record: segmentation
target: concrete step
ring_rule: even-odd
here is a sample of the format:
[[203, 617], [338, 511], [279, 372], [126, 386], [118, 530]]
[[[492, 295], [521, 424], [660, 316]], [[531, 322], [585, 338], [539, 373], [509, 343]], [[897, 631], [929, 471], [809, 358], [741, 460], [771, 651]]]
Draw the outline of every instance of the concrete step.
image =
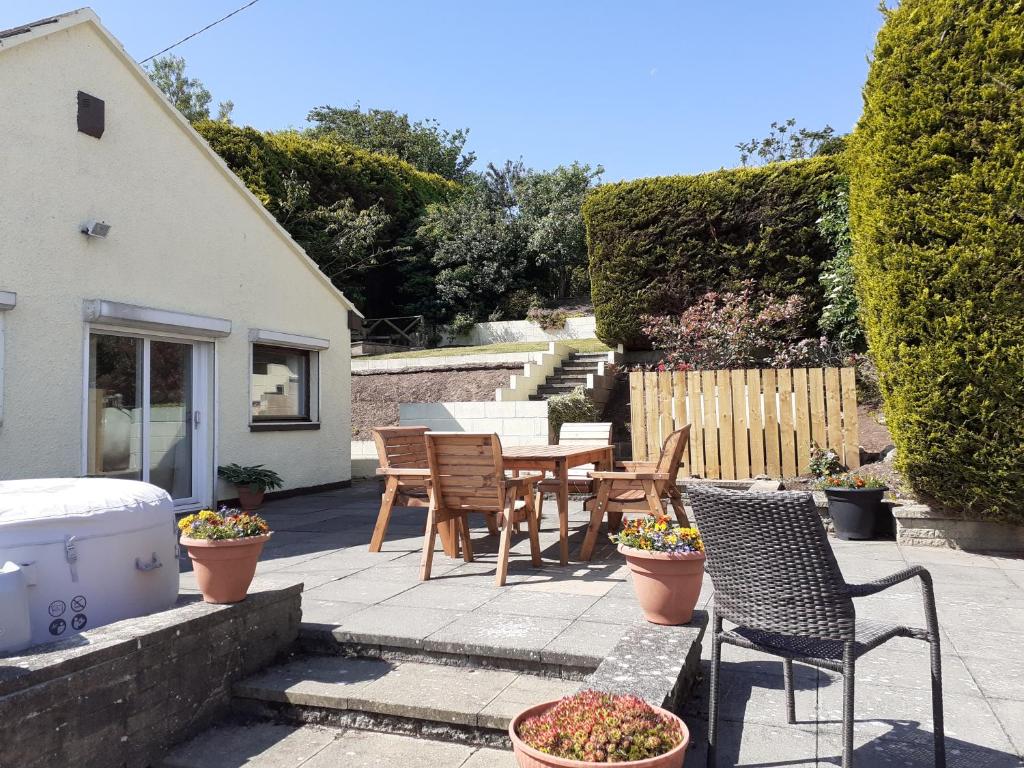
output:
[[546, 383], [539, 386], [536, 394], [541, 395], [565, 394], [571, 392], [581, 384], [565, 383], [548, 384]]
[[412, 735], [480, 746], [508, 747], [506, 731], [511, 718], [528, 705], [572, 694], [583, 685], [579, 682], [493, 669], [479, 669], [414, 662], [398, 662], [379, 659], [310, 656], [298, 659], [237, 683], [234, 688], [235, 706], [242, 714], [263, 718]]
[[283, 723], [257, 722], [222, 724], [206, 730], [173, 750], [160, 764], [160, 768], [228, 768], [244, 766], [270, 768], [284, 768], [342, 766], [346, 768], [381, 768], [387, 766], [402, 766], [409, 768], [515, 768], [516, 762], [511, 751], [465, 745], [401, 735], [351, 729], [345, 730], [308, 725], [296, 726]]
[[581, 352], [577, 352], [572, 355], [570, 359], [574, 361], [608, 361], [608, 352], [589, 352], [585, 353]]
[[598, 362], [580, 361], [565, 361], [556, 369], [556, 373], [562, 371], [584, 371], [592, 373], [596, 373], [599, 367]]
[[[404, 636], [401, 627], [393, 625], [388, 629], [356, 630], [352, 628], [305, 624], [301, 626], [297, 646], [302, 654], [333, 657], [362, 658], [398, 663], [410, 661], [456, 667], [502, 670], [576, 681], [584, 680], [598, 668], [606, 655], [608, 636], [621, 634], [621, 628], [608, 625], [606, 632], [568, 644], [552, 642], [546, 645], [526, 642], [518, 639], [529, 634], [531, 625], [527, 618], [504, 616], [504, 631], [496, 631], [493, 626], [481, 628], [474, 637], [469, 629], [453, 637], [435, 636], [422, 637], [422, 632], [408, 631]], [[390, 620], [390, 615], [381, 620]]]
[[556, 373], [546, 378], [545, 385], [570, 384], [577, 386], [581, 386], [586, 384], [587, 378], [585, 374], [574, 374]]

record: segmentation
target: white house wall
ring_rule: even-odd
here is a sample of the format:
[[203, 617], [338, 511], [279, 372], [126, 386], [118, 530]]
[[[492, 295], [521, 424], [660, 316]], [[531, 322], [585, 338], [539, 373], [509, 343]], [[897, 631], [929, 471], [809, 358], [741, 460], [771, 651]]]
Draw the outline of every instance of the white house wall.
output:
[[[148, 86], [114, 54], [107, 37], [87, 22], [0, 52], [0, 287], [18, 294], [17, 306], [4, 314], [4, 420], [0, 430], [0, 479], [83, 474], [83, 369], [87, 328], [83, 320], [83, 300], [98, 298], [231, 320], [232, 334], [216, 341], [219, 462], [264, 463], [282, 474], [287, 487], [303, 487], [349, 479], [351, 427], [349, 337], [346, 306], [301, 260], [273, 224], [265, 220], [225, 174], [174, 121]], [[327, 338], [331, 347], [320, 352], [320, 430], [277, 432], [249, 432], [249, 330], [255, 328]], [[76, 92], [81, 90], [106, 101], [106, 129], [100, 140], [76, 131]], [[87, 238], [78, 230], [90, 218], [113, 225], [107, 239]]]

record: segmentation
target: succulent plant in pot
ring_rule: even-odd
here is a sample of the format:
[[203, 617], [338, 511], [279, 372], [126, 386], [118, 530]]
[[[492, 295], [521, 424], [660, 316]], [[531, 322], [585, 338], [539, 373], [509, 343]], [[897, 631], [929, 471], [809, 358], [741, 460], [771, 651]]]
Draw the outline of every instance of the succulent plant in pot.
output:
[[226, 481], [235, 485], [238, 495], [240, 504], [243, 510], [250, 511], [257, 509], [261, 506], [266, 491], [282, 487], [283, 482], [280, 476], [275, 472], [265, 468], [263, 464], [243, 466], [234, 463], [218, 466], [218, 475]]
[[618, 551], [625, 557], [633, 575], [633, 588], [647, 620], [655, 624], [675, 625], [689, 623], [701, 589], [705, 559], [703, 543], [696, 529], [683, 526], [663, 515], [656, 517], [652, 516], [626, 521], [619, 532], [610, 538], [618, 544]]
[[197, 583], [205, 602], [219, 604], [235, 603], [244, 600], [254, 576], [259, 556], [265, 543], [273, 535], [264, 519], [236, 509], [222, 507], [219, 511], [205, 510], [184, 517], [177, 523], [181, 534], [180, 543], [187, 548], [192, 561]]
[[882, 500], [887, 487], [882, 481], [876, 478], [845, 473], [833, 475], [823, 478], [818, 485], [824, 491], [829, 503], [829, 512], [837, 537], [844, 540], [860, 540], [873, 538], [882, 509]]
[[519, 768], [573, 768], [597, 763], [634, 768], [682, 768], [690, 733], [681, 719], [666, 710], [651, 706], [638, 697], [591, 690], [584, 690], [555, 702], [548, 702], [531, 707], [521, 712], [510, 722], [509, 733]]

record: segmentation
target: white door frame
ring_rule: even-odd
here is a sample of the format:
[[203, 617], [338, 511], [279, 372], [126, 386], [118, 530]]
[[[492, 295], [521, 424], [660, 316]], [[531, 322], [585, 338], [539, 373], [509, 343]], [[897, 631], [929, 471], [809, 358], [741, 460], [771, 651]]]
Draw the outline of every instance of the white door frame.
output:
[[[149, 360], [151, 340], [176, 342], [190, 345], [193, 350], [192, 391], [194, 415], [192, 421], [192, 477], [193, 497], [181, 501], [175, 500], [175, 512], [184, 512], [213, 506], [215, 498], [217, 443], [218, 439], [215, 387], [216, 382], [215, 343], [210, 338], [145, 330], [134, 331], [121, 327], [86, 322], [83, 344], [81, 473], [84, 477], [88, 472], [90, 337], [92, 333], [138, 338], [143, 339], [144, 381], [142, 400], [144, 414], [149, 412]], [[148, 476], [149, 437], [150, 427], [148, 418], [143, 418], [141, 434], [143, 460], [141, 469], [143, 478]]]

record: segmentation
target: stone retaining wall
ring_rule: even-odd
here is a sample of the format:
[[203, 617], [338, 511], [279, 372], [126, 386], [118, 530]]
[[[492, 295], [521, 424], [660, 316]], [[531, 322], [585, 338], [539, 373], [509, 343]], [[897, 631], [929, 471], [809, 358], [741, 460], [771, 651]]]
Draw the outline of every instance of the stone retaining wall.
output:
[[183, 597], [174, 609], [149, 616], [122, 621], [82, 633], [81, 637], [37, 647], [21, 656], [0, 657], [0, 763], [3, 768], [51, 768], [55, 766], [144, 768], [157, 763], [170, 746], [196, 734], [229, 711], [233, 682], [270, 664], [287, 651], [296, 638], [301, 616], [300, 600], [301, 584], [289, 588], [251, 594], [245, 602], [229, 606], [215, 606], [199, 602], [197, 597]]
[[897, 542], [904, 546], [923, 546], [944, 547], [979, 552], [988, 552], [1014, 554], [1024, 554], [1024, 526], [959, 518], [938, 512], [923, 504], [906, 504], [892, 508], [896, 523]]

